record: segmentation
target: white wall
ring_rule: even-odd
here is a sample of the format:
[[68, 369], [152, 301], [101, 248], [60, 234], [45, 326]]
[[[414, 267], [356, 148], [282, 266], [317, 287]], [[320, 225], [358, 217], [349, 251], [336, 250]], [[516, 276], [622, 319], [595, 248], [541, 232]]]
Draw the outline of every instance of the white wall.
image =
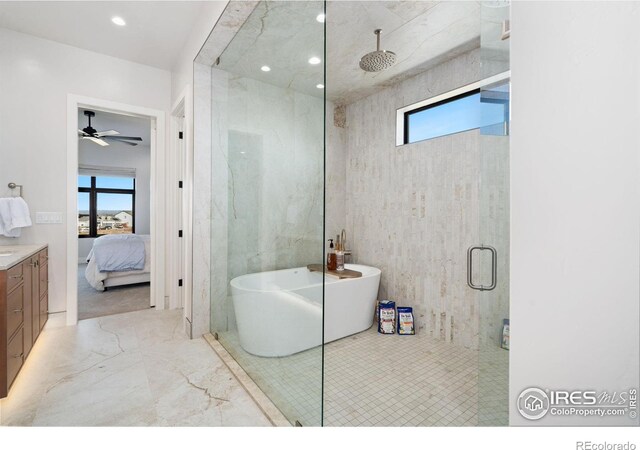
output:
[[[0, 28], [0, 136], [0, 195], [9, 195], [7, 184], [10, 180], [24, 185], [24, 195], [34, 218], [36, 211], [66, 212], [66, 129], [67, 97], [69, 93], [168, 111], [170, 107], [171, 85], [170, 72], [114, 58]], [[64, 224], [36, 225], [25, 230], [20, 239], [0, 238], [0, 244], [48, 242], [50, 259], [50, 310], [54, 312], [66, 310], [66, 237]]]
[[[89, 141], [81, 140], [79, 144], [79, 164], [84, 165], [119, 168], [136, 168], [135, 223], [135, 233], [141, 235], [150, 234], [150, 147], [142, 145], [131, 147], [122, 144], [112, 143], [107, 149]], [[79, 261], [85, 261], [95, 238], [80, 238], [78, 242], [78, 253]]]
[[511, 316], [510, 423], [516, 425], [638, 425], [638, 419], [614, 418], [545, 417], [537, 422], [525, 421], [514, 407], [518, 394], [527, 387], [620, 391], [639, 386], [639, 219], [640, 79], [640, 12], [638, 2], [512, 2], [511, 60], [513, 91], [512, 104], [511, 167], [512, 217]]

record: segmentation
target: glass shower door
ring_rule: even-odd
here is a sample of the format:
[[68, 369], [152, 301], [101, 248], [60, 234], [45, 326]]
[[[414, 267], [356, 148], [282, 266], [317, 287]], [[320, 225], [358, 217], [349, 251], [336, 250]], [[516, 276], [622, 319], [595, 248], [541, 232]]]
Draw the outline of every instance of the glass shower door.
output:
[[503, 120], [481, 129], [479, 153], [479, 245], [469, 250], [469, 280], [477, 291], [479, 315], [478, 390], [478, 426], [508, 426], [509, 350], [509, 191], [509, 106], [510, 102], [508, 21], [510, 8], [508, 2], [497, 1], [481, 3], [481, 70], [483, 79], [495, 80], [481, 89], [482, 119], [502, 115]]

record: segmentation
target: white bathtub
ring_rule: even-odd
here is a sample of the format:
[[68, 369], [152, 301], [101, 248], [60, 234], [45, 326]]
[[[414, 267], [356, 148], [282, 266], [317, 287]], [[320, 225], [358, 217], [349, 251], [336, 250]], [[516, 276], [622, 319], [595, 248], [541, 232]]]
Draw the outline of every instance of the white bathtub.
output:
[[[286, 356], [321, 345], [322, 339], [322, 317], [323, 273], [311, 272], [305, 267], [244, 275], [230, 280], [232, 297], [240, 343], [244, 350], [255, 355], [269, 357]], [[324, 319], [325, 333], [323, 342], [327, 343], [365, 330], [372, 326], [381, 272], [378, 268], [352, 264], [346, 264], [345, 268], [358, 271], [364, 275], [360, 278], [340, 279], [330, 275], [326, 275]]]

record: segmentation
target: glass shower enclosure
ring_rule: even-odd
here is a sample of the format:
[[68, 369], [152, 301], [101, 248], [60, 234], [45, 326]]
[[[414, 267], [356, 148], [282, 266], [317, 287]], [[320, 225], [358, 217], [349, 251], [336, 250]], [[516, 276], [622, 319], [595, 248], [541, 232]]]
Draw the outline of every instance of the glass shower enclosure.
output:
[[215, 145], [212, 149], [212, 206], [219, 220], [211, 220], [212, 254], [215, 265], [211, 278], [212, 287], [211, 328], [221, 343], [288, 419], [307, 426], [320, 425], [322, 421], [322, 340], [323, 274], [307, 272], [306, 265], [313, 263], [323, 264], [324, 232], [324, 91], [315, 86], [324, 84], [324, 24], [315, 19], [325, 11], [323, 2], [258, 2], [212, 68], [212, 134]]
[[[208, 108], [210, 155], [208, 199], [210, 228], [210, 253], [210, 332], [292, 425], [313, 426], [455, 426], [508, 424], [508, 346], [504, 341], [509, 315], [508, 255], [509, 243], [509, 46], [503, 31], [510, 12], [506, 2], [266, 1], [230, 1], [200, 54], [200, 61], [206, 61], [207, 88], [200, 103]], [[397, 142], [397, 111], [406, 106], [486, 79], [495, 80], [480, 87], [481, 114], [494, 113], [496, 103], [506, 111], [504, 123], [406, 144]], [[414, 309], [415, 336], [380, 335], [375, 324], [376, 301], [387, 299]], [[346, 267], [362, 274], [360, 285], [326, 272], [328, 240], [343, 233]], [[397, 54], [397, 64], [381, 72], [364, 72], [358, 65], [360, 57], [376, 49], [374, 30], [381, 29], [381, 46]], [[336, 328], [340, 322], [356, 324], [357, 332], [337, 333]], [[353, 305], [364, 302], [360, 313]]]

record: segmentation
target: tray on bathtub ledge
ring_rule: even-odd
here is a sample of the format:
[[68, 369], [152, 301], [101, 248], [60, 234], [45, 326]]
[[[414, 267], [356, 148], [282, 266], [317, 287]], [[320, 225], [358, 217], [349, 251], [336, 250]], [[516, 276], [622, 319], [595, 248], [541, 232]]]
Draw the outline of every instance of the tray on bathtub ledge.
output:
[[307, 264], [307, 269], [312, 272], [324, 272], [330, 275], [336, 276], [341, 279], [346, 278], [357, 278], [362, 277], [362, 273], [360, 272], [347, 269], [343, 270], [344, 271], [329, 270], [321, 264]]

